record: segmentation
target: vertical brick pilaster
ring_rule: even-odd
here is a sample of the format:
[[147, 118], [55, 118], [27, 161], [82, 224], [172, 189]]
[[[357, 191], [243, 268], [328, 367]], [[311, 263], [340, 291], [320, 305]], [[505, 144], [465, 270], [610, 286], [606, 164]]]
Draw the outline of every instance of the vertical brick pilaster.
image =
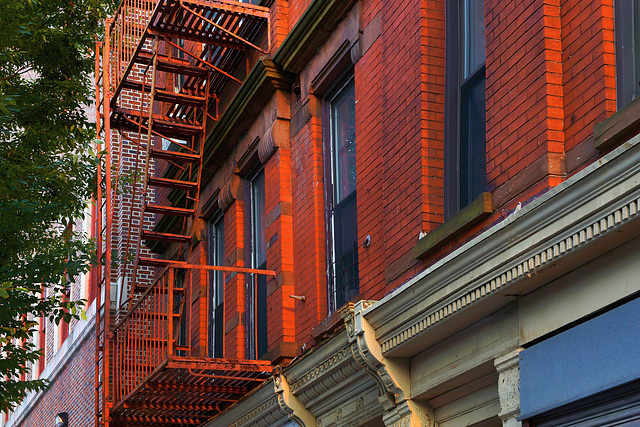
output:
[[327, 297], [325, 219], [322, 131], [322, 99], [310, 94], [307, 100], [300, 100], [300, 106], [293, 117], [309, 117], [300, 129], [292, 130], [290, 155], [291, 159], [292, 193], [292, 226], [295, 236], [293, 240], [293, 249], [295, 256], [294, 282], [296, 295], [305, 296], [305, 302], [294, 304], [296, 338], [299, 345], [305, 344], [308, 348], [311, 343], [310, 330], [327, 317]]
[[423, 3], [421, 9], [421, 34], [420, 38], [421, 58], [421, 89], [420, 87], [422, 122], [421, 126], [422, 132], [421, 138], [422, 144], [422, 188], [421, 192], [422, 202], [423, 221], [422, 230], [427, 232], [432, 230], [444, 221], [444, 197], [443, 193], [444, 157], [444, 95], [445, 57], [445, 0], [430, 0]]
[[[564, 113], [563, 98], [564, 94], [562, 60], [561, 26], [559, 2], [538, 0], [526, 3], [509, 0], [491, 0], [486, 3], [485, 14], [487, 56], [486, 65], [487, 133], [487, 169], [489, 189], [493, 191], [494, 208], [498, 208], [513, 200], [520, 194], [542, 184], [544, 188], [556, 185], [564, 179]], [[513, 180], [520, 173], [530, 174], [525, 179]], [[522, 172], [537, 161], [538, 167]]]
[[[224, 291], [225, 331], [225, 344], [224, 355], [228, 358], [245, 358], [245, 352], [245, 283], [245, 274], [226, 274], [225, 279]], [[244, 232], [245, 204], [243, 200], [235, 200], [225, 213], [224, 224], [225, 258], [225, 265], [237, 267], [245, 267], [245, 241]]]
[[[568, 152], [585, 141], [591, 136], [594, 124], [603, 120], [616, 111], [615, 49], [614, 42], [613, 17], [613, 0], [602, 0], [594, 1], [579, 0], [571, 2], [561, 2], [562, 40], [562, 57], [564, 93], [565, 148]], [[593, 148], [590, 153], [583, 151], [580, 155], [581, 159], [576, 159], [575, 164], [583, 164], [599, 154]]]
[[[290, 359], [296, 356], [291, 353], [292, 348], [285, 349], [286, 343], [291, 347], [295, 348], [295, 318], [294, 311], [297, 301], [289, 297], [294, 293], [294, 256], [292, 208], [291, 151], [288, 147], [279, 147], [265, 165], [266, 205], [265, 214], [267, 246], [267, 268], [276, 271], [276, 277], [268, 279], [267, 285], [268, 355], [271, 359], [280, 363], [283, 357]], [[289, 132], [284, 142], [288, 144]]]
[[271, 41], [271, 54], [275, 53], [286, 37], [289, 31], [289, 0], [274, 0], [271, 6], [271, 35], [270, 33]]

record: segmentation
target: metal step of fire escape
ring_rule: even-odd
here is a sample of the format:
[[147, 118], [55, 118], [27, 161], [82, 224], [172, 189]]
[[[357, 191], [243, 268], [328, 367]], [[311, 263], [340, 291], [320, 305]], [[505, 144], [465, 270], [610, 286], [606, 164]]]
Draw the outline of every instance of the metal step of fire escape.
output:
[[142, 230], [142, 240], [151, 240], [167, 242], [174, 243], [188, 243], [192, 240], [190, 236], [186, 235], [166, 233]]
[[[193, 136], [198, 135], [202, 132], [203, 128], [199, 123], [195, 124], [158, 114], [153, 114], [153, 130], [161, 135], [172, 137], [176, 137]], [[147, 130], [148, 119], [148, 115], [139, 111], [117, 107], [113, 109], [111, 117], [111, 124], [114, 128], [118, 128], [129, 131], [137, 132], [141, 124], [143, 130]]]
[[164, 90], [156, 90], [155, 97], [156, 101], [187, 106], [198, 107], [203, 107], [206, 101], [204, 97], [200, 96], [186, 94], [173, 92]]
[[178, 266], [188, 264], [184, 261], [170, 260], [162, 259], [158, 259], [146, 257], [139, 257], [139, 266], [158, 267], [165, 267], [170, 265], [174, 265]]
[[161, 150], [152, 148], [150, 152], [150, 157], [156, 159], [160, 159], [173, 162], [190, 163], [198, 163], [201, 157], [197, 154], [193, 154], [184, 152], [173, 151], [167, 150]]
[[178, 207], [160, 205], [152, 204], [147, 204], [145, 207], [145, 212], [158, 214], [169, 215], [184, 217], [193, 217], [195, 214], [195, 209], [180, 208]]
[[[209, 72], [207, 69], [191, 64], [189, 60], [172, 57], [158, 53], [158, 61], [157, 70], [163, 72], [188, 76], [205, 78]], [[134, 59], [136, 63], [145, 65], [151, 63], [153, 55], [149, 53], [140, 52]]]
[[198, 186], [198, 182], [194, 182], [177, 180], [173, 179], [156, 177], [150, 177], [148, 180], [148, 184], [152, 186], [169, 188], [189, 191], [196, 190]]

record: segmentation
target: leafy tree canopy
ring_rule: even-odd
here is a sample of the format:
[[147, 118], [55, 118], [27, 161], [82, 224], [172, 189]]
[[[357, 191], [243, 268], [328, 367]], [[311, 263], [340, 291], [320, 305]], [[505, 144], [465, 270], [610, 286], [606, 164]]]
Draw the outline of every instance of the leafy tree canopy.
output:
[[75, 233], [67, 226], [82, 215], [95, 185], [95, 156], [89, 148], [96, 132], [85, 114], [86, 106], [91, 105], [93, 92], [91, 81], [95, 37], [110, 5], [104, 0], [0, 0], [0, 412], [12, 408], [30, 391], [44, 389], [46, 382], [39, 380], [20, 380], [27, 364], [38, 360], [41, 352], [27, 341], [36, 327], [35, 319], [42, 317], [57, 321], [67, 321], [79, 315], [79, 302], [66, 302], [64, 296], [73, 277], [88, 270], [92, 257], [92, 245], [86, 235]]

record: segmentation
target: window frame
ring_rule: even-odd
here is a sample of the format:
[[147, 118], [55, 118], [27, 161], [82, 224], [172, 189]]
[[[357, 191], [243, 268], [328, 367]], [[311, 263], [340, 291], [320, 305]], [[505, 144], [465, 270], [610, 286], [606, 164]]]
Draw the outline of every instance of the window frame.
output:
[[[335, 122], [333, 112], [333, 106], [335, 102], [343, 98], [348, 91], [352, 89], [355, 96], [355, 81], [353, 70], [351, 69], [340, 77], [335, 84], [324, 93], [323, 104], [323, 116], [326, 120], [323, 124], [323, 150], [325, 193], [326, 268], [327, 292], [327, 309], [329, 314], [336, 312], [344, 302], [340, 303], [337, 297], [336, 282], [331, 279], [336, 277], [334, 269], [337, 261], [336, 234], [336, 220], [335, 211], [341, 202], [348, 202], [357, 204], [357, 187], [341, 200], [337, 202], [337, 173], [337, 155], [335, 133]], [[357, 239], [355, 245], [355, 275], [354, 279], [357, 292], [359, 293], [359, 276], [357, 255]], [[357, 229], [357, 207], [355, 220]], [[357, 157], [357, 141], [355, 151]], [[357, 169], [356, 171], [356, 183], [357, 181]]]
[[[224, 355], [224, 327], [225, 323], [224, 318], [224, 296], [225, 276], [223, 272], [211, 270], [209, 278], [209, 346], [208, 351], [209, 357], [216, 358], [222, 358]], [[225, 249], [224, 244], [224, 214], [218, 214], [211, 219], [208, 223], [209, 244], [208, 259], [209, 265], [216, 266], [223, 266]], [[219, 331], [221, 336], [217, 335]]]
[[[249, 175], [245, 182], [246, 206], [245, 205], [246, 262], [251, 268], [260, 269], [266, 269], [267, 262], [266, 245], [266, 224], [265, 219], [266, 211], [265, 207], [266, 201], [266, 175], [263, 167], [259, 167]], [[266, 285], [266, 276], [257, 274], [247, 274], [246, 287], [246, 311], [245, 315], [246, 335], [246, 353], [248, 359], [257, 359], [264, 355], [268, 350], [267, 306]], [[257, 232], [256, 225], [256, 183], [262, 178], [263, 186], [262, 191], [263, 202], [262, 223], [265, 227], [264, 232], [265, 244], [263, 261], [257, 257], [256, 236]], [[263, 297], [262, 305], [260, 298]]]
[[614, 0], [614, 34], [616, 58], [616, 79], [617, 109], [619, 110], [623, 108], [640, 95], [640, 1], [636, 0]]
[[[460, 4], [460, 0], [446, 0], [445, 15], [446, 28], [445, 77], [445, 133], [444, 156], [444, 215], [446, 220], [452, 217], [459, 211], [470, 203], [486, 189], [486, 37], [484, 42], [485, 48], [484, 60], [479, 63], [465, 73], [467, 66], [467, 50], [464, 44], [466, 30], [464, 5], [468, 3]], [[465, 114], [464, 109], [470, 104], [463, 106], [465, 95], [471, 93], [473, 85], [485, 81], [485, 115], [481, 121], [484, 125], [485, 142], [484, 147], [485, 159], [482, 163], [484, 168], [472, 169], [470, 166], [474, 158], [474, 154], [480, 147], [470, 138], [466, 141], [462, 140], [464, 132], [462, 121]], [[468, 189], [479, 182], [481, 191], [469, 190], [463, 195], [463, 189]], [[462, 163], [465, 159], [469, 159], [465, 172]], [[467, 147], [466, 157], [462, 152], [463, 145]]]

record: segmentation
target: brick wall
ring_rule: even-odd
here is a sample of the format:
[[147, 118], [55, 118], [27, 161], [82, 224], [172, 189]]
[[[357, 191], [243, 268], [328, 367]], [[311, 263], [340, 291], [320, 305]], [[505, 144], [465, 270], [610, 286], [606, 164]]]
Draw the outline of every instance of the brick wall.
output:
[[[225, 346], [224, 351], [225, 357], [234, 358], [245, 358], [245, 274], [230, 274], [225, 277], [226, 282], [224, 286], [225, 336]], [[245, 267], [245, 260], [244, 253], [245, 248], [244, 221], [245, 205], [243, 200], [235, 200], [225, 213], [224, 224], [225, 259], [228, 266]]]
[[296, 340], [300, 345], [310, 342], [310, 330], [327, 317], [327, 304], [325, 240], [325, 226], [323, 161], [321, 107], [321, 101], [312, 95], [307, 101], [302, 100], [294, 109], [294, 113], [300, 117], [307, 115], [308, 120], [304, 126], [296, 132], [292, 129], [291, 155], [292, 203], [293, 243], [294, 261], [293, 278], [295, 294], [306, 298], [304, 304], [296, 304], [294, 309], [296, 333]]
[[[378, 299], [482, 231], [505, 219], [519, 203], [528, 203], [600, 155], [590, 141], [593, 124], [615, 112], [615, 62], [612, 0], [529, 1], [495, 0], [485, 1], [486, 51], [486, 122], [488, 191], [492, 193], [494, 213], [461, 234], [451, 236], [422, 261], [415, 261], [413, 251], [420, 232], [431, 232], [443, 222], [444, 190], [443, 167], [444, 147], [445, 0], [361, 0], [331, 34], [295, 79], [301, 93], [278, 92], [253, 122], [242, 123], [246, 128], [228, 158], [215, 160], [222, 165], [210, 182], [202, 182], [208, 199], [222, 192], [225, 184], [236, 182], [232, 201], [224, 209], [224, 265], [246, 267], [247, 218], [241, 162], [256, 163], [253, 142], [264, 136], [264, 125], [288, 107], [291, 120], [290, 138], [264, 163], [266, 188], [267, 268], [276, 270], [277, 277], [268, 281], [269, 350], [285, 344], [310, 347], [313, 328], [321, 328], [328, 315], [327, 288], [327, 249], [323, 141], [323, 125], [328, 124], [323, 112], [324, 93], [310, 83], [336, 60], [337, 51], [359, 39], [361, 53], [352, 57], [356, 99], [358, 227], [361, 299]], [[246, 358], [246, 274], [227, 274], [225, 284], [225, 358]], [[276, 51], [313, 0], [274, 1], [272, 7], [272, 53]], [[119, 198], [115, 208], [114, 239], [122, 257], [127, 230], [122, 219], [134, 200]], [[118, 141], [114, 155], [123, 154], [118, 171], [124, 177], [133, 166], [123, 153], [132, 153], [131, 143]], [[191, 306], [191, 323], [198, 326], [208, 319], [206, 302], [200, 301]], [[206, 294], [207, 276], [199, 273], [193, 277], [191, 297]], [[206, 264], [206, 243], [195, 247], [190, 262]], [[53, 326], [46, 324], [47, 359], [53, 356]], [[203, 331], [191, 336], [193, 344], [204, 351]], [[361, 247], [367, 235], [372, 240], [369, 247]], [[166, 197], [166, 191], [155, 194], [160, 198]], [[305, 296], [304, 302], [289, 297]]]
[[55, 413], [64, 412], [69, 412], [69, 427], [86, 427], [94, 424], [95, 405], [93, 389], [94, 385], [94, 375], [93, 362], [95, 346], [95, 335], [91, 326], [92, 331], [79, 347], [75, 348], [71, 357], [53, 381], [51, 387], [45, 391], [35, 407], [22, 421], [19, 425], [23, 427], [38, 427], [53, 425]]
[[[358, 4], [364, 41], [368, 28], [379, 25], [380, 37], [367, 41], [368, 45], [354, 66], [356, 100], [358, 207], [358, 236], [360, 244], [369, 235], [372, 245], [359, 250], [361, 296], [368, 299], [378, 299], [419, 271], [510, 214], [519, 202], [524, 204], [566, 179], [567, 175], [600, 155], [589, 142], [594, 124], [615, 112], [615, 69], [612, 0], [594, 2], [575, 0], [568, 2], [487, 0], [485, 4], [486, 45], [487, 155], [488, 191], [492, 191], [494, 214], [441, 244], [426, 260], [416, 261], [412, 252], [420, 232], [429, 232], [443, 223], [444, 91], [445, 59], [445, 0], [399, 1], [364, 0]], [[310, 115], [291, 135], [291, 156], [294, 293], [307, 296], [306, 303], [295, 305], [296, 342], [309, 343], [310, 331], [326, 318], [326, 251], [323, 176], [322, 96], [306, 95], [307, 84], [332, 56], [323, 52], [337, 45], [331, 37], [300, 74], [302, 99], [292, 98], [292, 116]], [[289, 1], [289, 29], [293, 28], [311, 1]]]

